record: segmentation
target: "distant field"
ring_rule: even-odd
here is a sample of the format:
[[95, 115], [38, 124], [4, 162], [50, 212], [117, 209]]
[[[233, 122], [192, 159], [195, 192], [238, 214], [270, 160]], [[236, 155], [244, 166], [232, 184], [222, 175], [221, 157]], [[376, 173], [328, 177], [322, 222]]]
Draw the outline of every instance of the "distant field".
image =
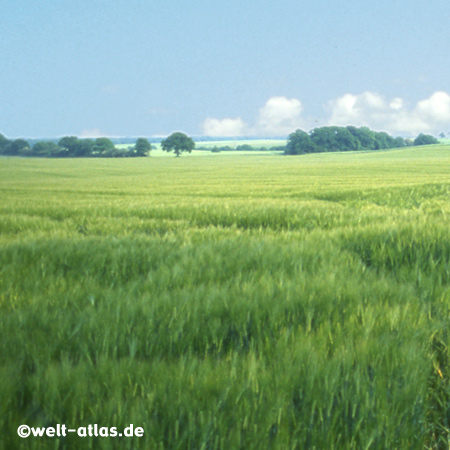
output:
[[[253, 449], [447, 449], [450, 426], [450, 146], [429, 146], [379, 152], [324, 153], [295, 157], [266, 154], [169, 158], [81, 159], [2, 158], [0, 162], [0, 449]], [[142, 438], [55, 437], [19, 439], [18, 425], [51, 426], [59, 422], [74, 428], [94, 424], [122, 429], [132, 423], [146, 430]]]
[[[207, 150], [211, 150], [215, 147], [229, 147], [232, 149], [236, 149], [236, 147], [244, 145], [249, 145], [258, 150], [252, 151], [239, 151], [235, 154], [255, 154], [255, 151], [265, 153], [273, 148], [286, 145], [287, 140], [277, 139], [247, 139], [243, 140], [229, 140], [207, 141], [202, 141], [196, 142], [196, 148], [204, 148], [204, 150], [194, 150], [189, 156], [204, 156], [207, 154]], [[174, 156], [174, 154], [165, 152], [161, 150], [161, 145], [158, 143], [152, 143], [151, 157]], [[126, 148], [130, 146], [130, 144], [121, 144], [116, 146], [119, 148]], [[220, 152], [229, 156], [235, 153], [232, 151]], [[212, 155], [217, 156], [217, 153], [212, 153]], [[187, 154], [183, 154], [182, 156], [187, 156]], [[261, 151], [260, 149], [265, 149]]]
[[286, 145], [287, 141], [286, 139], [247, 139], [245, 140], [234, 140], [206, 141], [196, 142], [196, 147], [202, 147], [213, 148], [214, 146], [223, 147], [228, 146], [232, 148], [243, 145], [249, 145], [255, 148], [264, 148], [269, 149], [275, 147], [282, 146]]

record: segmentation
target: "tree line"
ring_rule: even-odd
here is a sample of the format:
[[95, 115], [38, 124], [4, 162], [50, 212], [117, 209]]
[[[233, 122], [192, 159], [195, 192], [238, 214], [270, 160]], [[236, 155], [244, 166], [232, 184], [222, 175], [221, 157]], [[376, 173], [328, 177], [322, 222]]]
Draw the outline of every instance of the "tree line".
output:
[[53, 157], [57, 158], [72, 157], [144, 157], [148, 155], [152, 148], [147, 139], [143, 138], [139, 138], [134, 145], [127, 148], [117, 148], [109, 138], [101, 137], [94, 139], [83, 139], [73, 136], [68, 136], [61, 138], [58, 142], [50, 141], [39, 141], [32, 145], [25, 139], [21, 139], [9, 140], [0, 133], [0, 155], [34, 157]]
[[430, 135], [420, 134], [415, 140], [398, 137], [393, 137], [387, 133], [374, 131], [366, 127], [358, 128], [354, 126], [341, 127], [333, 126], [324, 126], [326, 127], [315, 128], [308, 133], [299, 129], [289, 135], [288, 141], [285, 150], [285, 154], [290, 155], [323, 152], [367, 150], [377, 150], [418, 145], [438, 144], [438, 140]]
[[[138, 138], [133, 146], [126, 148], [117, 148], [110, 138], [100, 137], [96, 139], [81, 139], [75, 136], [66, 136], [60, 139], [57, 143], [53, 141], [38, 141], [32, 146], [24, 139], [9, 140], [0, 133], [0, 155], [15, 156], [44, 157], [53, 157], [58, 158], [71, 157], [143, 157], [148, 156], [153, 147], [146, 138]], [[178, 158], [182, 152], [191, 152], [195, 147], [195, 142], [188, 136], [180, 132], [175, 132], [161, 141], [161, 147], [163, 151], [170, 152], [174, 152]]]
[[[273, 147], [271, 150], [283, 151], [287, 155], [296, 155], [310, 153], [341, 151], [376, 150], [421, 145], [435, 144], [439, 141], [431, 135], [420, 134], [415, 140], [391, 136], [385, 132], [379, 132], [371, 130], [367, 127], [358, 128], [354, 126], [341, 127], [333, 126], [328, 126], [313, 129], [308, 133], [299, 129], [289, 135], [286, 147]], [[61, 158], [68, 157], [146, 157], [153, 148], [146, 138], [138, 138], [133, 146], [125, 148], [117, 148], [110, 138], [100, 137], [96, 139], [84, 139], [73, 136], [65, 136], [57, 141], [37, 141], [32, 145], [24, 139], [9, 140], [0, 133], [0, 155]], [[177, 157], [183, 152], [191, 152], [195, 147], [195, 143], [192, 138], [180, 132], [175, 132], [161, 141], [161, 149], [167, 152], [174, 152]], [[258, 149], [248, 144], [237, 145], [235, 150], [248, 151]], [[215, 146], [211, 152], [229, 151], [234, 149], [227, 146], [221, 147]], [[198, 149], [207, 149], [203, 146]]]
[[253, 151], [257, 152], [262, 151], [285, 151], [285, 145], [279, 146], [272, 146], [268, 147], [264, 146], [258, 146], [247, 144], [241, 144], [234, 147], [227, 145], [221, 146], [216, 144], [213, 148], [203, 145], [196, 147], [197, 150], [208, 151], [215, 153], [235, 151], [247, 151], [245, 152]]

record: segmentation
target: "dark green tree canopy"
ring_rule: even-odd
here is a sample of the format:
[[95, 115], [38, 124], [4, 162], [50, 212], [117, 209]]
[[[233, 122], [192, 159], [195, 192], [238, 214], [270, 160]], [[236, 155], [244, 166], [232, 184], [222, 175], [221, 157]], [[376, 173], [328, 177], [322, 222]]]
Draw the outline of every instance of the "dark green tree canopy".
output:
[[113, 152], [115, 149], [114, 143], [108, 138], [104, 137], [100, 137], [100, 138], [95, 139], [93, 146], [93, 152], [100, 154], [98, 155], [106, 154], [109, 152]]
[[311, 153], [315, 151], [314, 145], [308, 133], [302, 130], [298, 129], [293, 133], [290, 134], [288, 140], [285, 153], [289, 155], [295, 155], [307, 153]]
[[247, 144], [241, 144], [243, 145], [238, 145], [236, 148], [236, 150], [241, 151], [253, 151], [254, 149], [251, 145]]
[[358, 146], [355, 138], [351, 132], [347, 128], [332, 126], [326, 127], [316, 128], [310, 132], [310, 138], [316, 147], [326, 149], [326, 151], [336, 151], [357, 150]]
[[60, 147], [65, 150], [70, 154], [75, 154], [77, 146], [78, 146], [78, 138], [75, 136], [66, 136], [62, 138], [61, 138], [58, 143], [59, 147]]
[[167, 138], [161, 141], [161, 146], [164, 151], [169, 152], [174, 151], [176, 156], [179, 157], [181, 153], [185, 151], [190, 153], [195, 147], [195, 142], [190, 137], [185, 134], [181, 132], [174, 132]]
[[102, 137], [95, 139], [89, 139], [79, 138], [75, 136], [65, 136], [56, 141], [51, 140], [47, 141], [34, 141], [32, 148], [26, 140], [22, 139], [17, 139], [13, 142], [0, 134], [0, 155], [36, 157], [56, 157], [60, 158], [69, 157], [127, 157], [146, 156], [145, 150], [151, 146], [146, 139], [138, 140], [138, 152], [134, 147], [126, 149], [120, 148], [116, 148], [112, 140], [108, 138]]
[[151, 145], [149, 142], [146, 138], [138, 138], [136, 142], [135, 147], [136, 156], [148, 156], [148, 155], [151, 150]]
[[89, 156], [92, 154], [94, 145], [94, 141], [90, 139], [82, 139], [78, 141], [74, 155], [75, 156], [83, 157], [84, 156]]
[[19, 138], [11, 142], [7, 149], [9, 155], [20, 155], [23, 153], [27, 154], [28, 150], [30, 149], [30, 145], [29, 144], [26, 140], [22, 139]]
[[33, 156], [44, 157], [48, 157], [57, 156], [61, 152], [61, 148], [55, 143], [50, 141], [40, 141], [36, 143], [35, 143], [33, 147]]
[[401, 137], [394, 138], [385, 132], [379, 132], [373, 131], [366, 127], [359, 128], [352, 126], [345, 127], [329, 126], [314, 129], [308, 133], [301, 130], [297, 130], [289, 136], [285, 151], [286, 154], [292, 155], [317, 152], [341, 151], [364, 150], [372, 150], [402, 147], [406, 146], [406, 141]]
[[393, 138], [395, 143], [394, 147], [399, 148], [407, 146], [406, 140], [404, 138], [400, 137]]
[[430, 135], [426, 135], [422, 133], [414, 140], [414, 144], [415, 146], [422, 145], [428, 145], [437, 144], [438, 142], [438, 140], [432, 136]]
[[346, 126], [347, 130], [354, 136], [357, 141], [359, 145], [358, 149], [375, 149], [375, 141], [374, 132], [369, 129], [370, 128], [364, 127], [358, 128], [354, 126]]
[[58, 156], [79, 157], [91, 156], [93, 150], [94, 142], [89, 139], [80, 139], [74, 136], [67, 136], [60, 139], [58, 143], [62, 150]]
[[3, 153], [7, 148], [10, 145], [11, 141], [1, 134], [0, 135], [0, 153]]

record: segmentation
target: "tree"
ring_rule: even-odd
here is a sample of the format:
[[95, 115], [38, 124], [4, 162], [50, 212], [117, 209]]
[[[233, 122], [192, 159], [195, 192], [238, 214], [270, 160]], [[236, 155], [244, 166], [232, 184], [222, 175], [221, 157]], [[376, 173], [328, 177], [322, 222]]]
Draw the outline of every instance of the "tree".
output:
[[78, 138], [74, 136], [65, 136], [59, 140], [58, 145], [67, 153], [63, 153], [59, 156], [73, 156], [76, 154], [77, 148], [79, 144]]
[[375, 150], [392, 148], [396, 147], [396, 143], [394, 138], [387, 133], [385, 132], [376, 132], [374, 133], [375, 139]]
[[358, 150], [360, 147], [360, 143], [358, 139], [346, 128], [340, 127], [335, 127], [334, 133], [335, 133], [336, 144], [336, 148], [340, 151], [345, 151]]
[[297, 130], [289, 136], [287, 144], [285, 148], [285, 155], [319, 152], [361, 150], [373, 150], [408, 146], [410, 144], [401, 137], [394, 138], [385, 132], [375, 132], [366, 127], [358, 128], [354, 126], [341, 127], [335, 126], [327, 126], [314, 129], [308, 133], [301, 130]]
[[241, 144], [243, 145], [238, 145], [236, 148], [237, 151], [251, 151], [255, 150], [251, 145], [247, 144]]
[[29, 144], [26, 140], [22, 139], [16, 139], [8, 146], [7, 150], [7, 154], [12, 155], [17, 155], [25, 153], [27, 153], [30, 148]]
[[60, 139], [58, 143], [59, 147], [63, 148], [63, 152], [60, 152], [58, 156], [83, 157], [87, 156], [91, 156], [93, 151], [94, 143], [91, 139], [78, 139], [78, 137], [72, 136], [67, 136]]
[[367, 127], [363, 127], [357, 128], [353, 126], [347, 126], [347, 130], [356, 138], [360, 145], [358, 149], [362, 149], [371, 150], [375, 149], [375, 141], [374, 132]]
[[94, 141], [90, 139], [82, 139], [80, 140], [79, 140], [76, 146], [74, 156], [80, 157], [84, 157], [91, 156], [93, 149], [94, 145]]
[[6, 153], [8, 148], [11, 143], [11, 141], [1, 134], [0, 135], [0, 154]]
[[327, 126], [313, 129], [310, 134], [310, 138], [319, 151], [339, 151], [358, 150], [358, 141], [348, 129], [342, 127], [332, 126]]
[[195, 142], [189, 137], [185, 134], [180, 132], [173, 132], [168, 138], [161, 141], [161, 146], [164, 151], [169, 152], [174, 151], [177, 158], [180, 156], [181, 152], [186, 151], [190, 153], [195, 147]]
[[109, 138], [101, 137], [96, 139], [95, 140], [93, 146], [93, 151], [101, 156], [109, 156], [111, 155], [108, 155], [113, 153], [115, 149], [115, 147], [113, 143]]
[[151, 145], [147, 139], [143, 138], [139, 138], [136, 142], [135, 147], [136, 156], [141, 157], [148, 156], [148, 155], [151, 150]]
[[44, 157], [46, 157], [57, 156], [61, 149], [56, 143], [49, 141], [40, 141], [36, 143], [35, 143], [33, 147], [33, 156]]
[[404, 147], [407, 145], [407, 144], [404, 138], [399, 136], [394, 139], [395, 141], [395, 145], [397, 148]]
[[288, 140], [285, 151], [285, 154], [290, 155], [295, 155], [307, 153], [311, 153], [315, 151], [314, 145], [309, 135], [303, 130], [298, 129], [294, 133], [289, 134]]
[[426, 135], [422, 133], [414, 140], [414, 144], [415, 146], [424, 145], [428, 145], [437, 144], [438, 142], [438, 140], [432, 136], [430, 135]]

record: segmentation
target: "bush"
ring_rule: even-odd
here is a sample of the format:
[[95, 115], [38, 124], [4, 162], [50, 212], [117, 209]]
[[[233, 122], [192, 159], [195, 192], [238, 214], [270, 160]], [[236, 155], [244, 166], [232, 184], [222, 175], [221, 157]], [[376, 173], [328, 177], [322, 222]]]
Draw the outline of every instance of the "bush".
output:
[[437, 144], [438, 142], [438, 140], [432, 136], [430, 135], [426, 135], [422, 133], [414, 140], [414, 144], [415, 146], [424, 145], [430, 145]]

